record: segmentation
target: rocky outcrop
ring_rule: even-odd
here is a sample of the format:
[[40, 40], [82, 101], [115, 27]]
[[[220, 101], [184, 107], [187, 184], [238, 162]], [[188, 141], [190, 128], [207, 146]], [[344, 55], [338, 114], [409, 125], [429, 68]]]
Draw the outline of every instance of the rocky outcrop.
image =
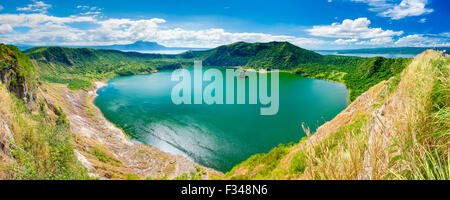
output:
[[16, 47], [0, 44], [0, 82], [4, 84], [10, 92], [14, 94], [18, 98], [24, 100], [25, 104], [31, 107], [33, 102], [36, 102], [36, 90], [38, 86], [38, 80], [35, 74], [34, 68], [31, 63], [27, 56], [20, 52]]

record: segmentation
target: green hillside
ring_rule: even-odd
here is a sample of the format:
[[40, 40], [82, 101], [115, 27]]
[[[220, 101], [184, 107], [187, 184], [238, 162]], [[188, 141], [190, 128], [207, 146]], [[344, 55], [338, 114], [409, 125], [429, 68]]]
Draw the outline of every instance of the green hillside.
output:
[[266, 69], [278, 69], [286, 71], [293, 72], [305, 77], [315, 78], [329, 80], [337, 82], [344, 83], [350, 91], [350, 99], [353, 100], [372, 86], [381, 81], [386, 80], [402, 71], [409, 63], [412, 59], [389, 59], [381, 57], [369, 58], [342, 56], [323, 56], [314, 52], [296, 46], [287, 42], [253, 43], [238, 42], [233, 44], [221, 46], [211, 50], [194, 52], [192, 51], [182, 54], [181, 57], [189, 58], [202, 59], [204, 65], [215, 66], [242, 66], [247, 68]]
[[6, 45], [0, 44], [0, 125], [0, 179], [89, 179], [87, 171], [78, 161], [74, 153], [72, 143], [74, 135], [70, 131], [70, 126], [66, 116], [59, 106], [48, 102], [42, 95], [39, 78], [29, 58], [15, 47]]
[[221, 46], [211, 50], [196, 53], [190, 52], [184, 54], [193, 54], [192, 58], [200, 58], [204, 59], [204, 65], [215, 66], [243, 66], [251, 68], [271, 68], [283, 70], [288, 70], [296, 67], [300, 64], [315, 62], [321, 59], [321, 55], [305, 49], [300, 48], [290, 43], [286, 42], [255, 43], [254, 43], [239, 42], [228, 45]]
[[8, 90], [15, 94], [20, 98], [25, 100], [27, 102], [35, 98], [32, 94], [33, 94], [33, 90], [37, 87], [38, 79], [36, 74], [29, 58], [14, 46], [0, 44], [0, 81], [4, 83]]
[[90, 86], [92, 80], [100, 80], [119, 75], [128, 75], [151, 72], [155, 70], [168, 69], [173, 69], [192, 66], [194, 60], [202, 60], [204, 66], [211, 66], [232, 67], [239, 66], [247, 68], [266, 69], [278, 69], [295, 73], [307, 77], [329, 80], [344, 83], [350, 91], [350, 99], [353, 100], [362, 93], [372, 86], [397, 74], [409, 63], [411, 59], [388, 59], [380, 57], [372, 58], [349, 57], [343, 56], [323, 56], [317, 53], [296, 46], [287, 42], [253, 43], [239, 42], [222, 46], [206, 51], [190, 51], [176, 55], [144, 54], [133, 52], [124, 52], [112, 50], [98, 50], [83, 48], [78, 49], [58, 47], [45, 47], [29, 49], [25, 53], [39, 65], [39, 72], [44, 80], [54, 82], [67, 83], [71, 89], [78, 89]]
[[123, 52], [115, 50], [100, 50], [84, 48], [48, 47], [31, 48], [25, 52], [31, 59], [35, 61], [42, 79], [46, 81], [61, 83], [67, 83], [71, 89], [75, 90], [91, 86], [92, 80], [102, 80], [116, 76], [120, 76], [151, 72], [155, 70], [180, 68], [182, 61], [171, 55], [151, 54], [144, 54], [133, 52]]
[[[297, 144], [293, 143], [276, 147], [267, 153], [254, 155], [235, 167], [222, 178], [228, 179], [259, 179], [263, 180], [282, 179], [354, 180], [368, 179], [373, 180], [385, 179], [408, 180], [449, 180], [450, 175], [448, 147], [450, 124], [450, 96], [449, 77], [450, 61], [449, 57], [443, 58], [438, 51], [426, 51], [416, 57], [412, 63], [399, 74], [387, 81], [383, 81], [372, 87], [332, 120], [324, 124], [314, 133], [309, 133], [308, 128], [303, 128], [308, 135]], [[370, 60], [368, 64], [372, 62], [383, 62], [378, 60]], [[368, 69], [376, 74], [377, 70]]]

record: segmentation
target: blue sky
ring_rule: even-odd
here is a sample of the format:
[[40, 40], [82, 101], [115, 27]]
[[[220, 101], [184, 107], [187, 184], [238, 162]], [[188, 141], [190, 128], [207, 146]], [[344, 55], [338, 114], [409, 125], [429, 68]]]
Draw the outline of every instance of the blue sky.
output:
[[287, 41], [308, 49], [339, 49], [408, 46], [450, 46], [450, 1], [446, 0], [284, 0], [272, 1], [262, 0], [256, 1], [220, 0], [183, 1], [163, 0], [28, 0], [0, 0], [0, 42], [12, 44], [53, 45], [96, 45], [125, 44], [137, 41], [153, 41], [168, 46], [197, 47], [213, 47], [238, 41], [256, 42]]

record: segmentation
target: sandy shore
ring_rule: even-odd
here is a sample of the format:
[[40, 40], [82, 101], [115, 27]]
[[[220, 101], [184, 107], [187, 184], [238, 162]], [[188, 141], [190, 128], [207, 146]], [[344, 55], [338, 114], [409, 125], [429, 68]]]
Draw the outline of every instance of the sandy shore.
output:
[[100, 88], [108, 86], [107, 81], [96, 81], [98, 82], [94, 82], [95, 88], [97, 88], [93, 91], [96, 93], [99, 88], [100, 90]]
[[[77, 139], [75, 143], [75, 154], [80, 162], [89, 170], [92, 176], [104, 179], [124, 179], [128, 176], [132, 175], [136, 175], [142, 179], [146, 178], [159, 179], [172, 179], [181, 175], [194, 173], [201, 174], [202, 179], [207, 179], [213, 174], [217, 176], [223, 174], [215, 170], [198, 165], [189, 159], [181, 155], [175, 155], [162, 151], [155, 147], [139, 142], [130, 140], [126, 133], [115, 125], [107, 120], [93, 102], [97, 96], [97, 90], [108, 85], [105, 80], [104, 82], [94, 82], [95, 87], [89, 90], [83, 90], [76, 92], [69, 91], [65, 85], [57, 84], [45, 85], [50, 101], [57, 102], [62, 107], [70, 122], [71, 127], [71, 131], [77, 135]], [[97, 154], [99, 149], [111, 159], [107, 162], [101, 159], [100, 160]]]

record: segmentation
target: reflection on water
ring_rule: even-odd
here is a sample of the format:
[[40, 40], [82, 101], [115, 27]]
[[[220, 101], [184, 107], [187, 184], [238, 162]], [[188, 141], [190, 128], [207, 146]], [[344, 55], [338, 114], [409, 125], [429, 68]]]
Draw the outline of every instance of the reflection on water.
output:
[[170, 81], [172, 71], [163, 71], [153, 74], [113, 78], [109, 81], [108, 86], [100, 89], [95, 103], [101, 110], [107, 119], [116, 124], [137, 140], [148, 143], [168, 152], [185, 155], [200, 164], [223, 171], [227, 171], [237, 164], [257, 153], [264, 153], [281, 143], [298, 142], [305, 134], [300, 127], [303, 121], [314, 131], [318, 126], [331, 119], [344, 109], [348, 104], [348, 92], [344, 85], [327, 81], [303, 78], [295, 74], [279, 73], [279, 93], [280, 101], [278, 114], [271, 116], [260, 116], [260, 108], [267, 105], [237, 105], [205, 105], [174, 105], [171, 100], [171, 89], [178, 83]]

